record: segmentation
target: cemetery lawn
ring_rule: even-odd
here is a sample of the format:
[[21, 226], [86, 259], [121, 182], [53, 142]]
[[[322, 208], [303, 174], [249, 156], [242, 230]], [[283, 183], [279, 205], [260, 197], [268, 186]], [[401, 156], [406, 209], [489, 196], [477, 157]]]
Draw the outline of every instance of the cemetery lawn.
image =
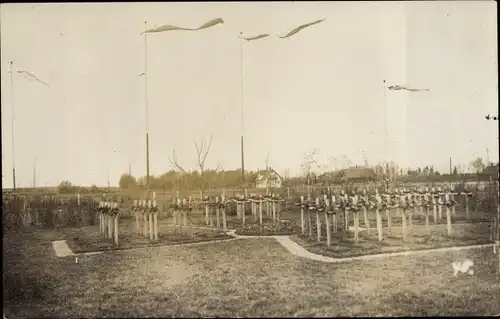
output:
[[235, 233], [236, 235], [251, 236], [269, 236], [290, 235], [300, 233], [300, 226], [299, 222], [295, 221], [286, 220], [282, 220], [278, 223], [269, 219], [263, 220], [262, 225], [258, 223], [246, 224], [245, 226], [241, 226], [237, 228]]
[[[329, 316], [446, 316], [491, 315], [500, 313], [500, 276], [495, 272], [498, 265], [498, 255], [494, 255], [491, 248], [389, 258], [333, 264], [327, 264], [300, 258], [292, 255], [272, 238], [252, 239], [185, 247], [155, 247], [138, 250], [115, 251], [94, 255], [80, 256], [77, 264], [74, 257], [56, 258], [52, 248], [51, 241], [67, 239], [64, 231], [44, 231], [28, 233], [4, 233], [3, 283], [4, 287], [4, 313], [6, 318], [31, 317], [228, 317], [236, 316], [253, 317], [275, 316], [300, 317]], [[474, 276], [452, 276], [451, 262], [461, 258], [474, 259]]]
[[306, 228], [306, 236], [298, 235], [289, 236], [291, 239], [309, 251], [313, 253], [336, 258], [354, 257], [358, 256], [385, 253], [390, 253], [414, 250], [421, 250], [448, 247], [477, 245], [493, 243], [490, 239], [490, 223], [477, 223], [467, 224], [461, 223], [459, 224], [452, 224], [452, 235], [447, 237], [446, 224], [429, 225], [430, 235], [426, 232], [426, 227], [422, 225], [414, 225], [411, 230], [407, 226], [407, 240], [403, 243], [402, 236], [402, 228], [399, 226], [393, 226], [391, 235], [387, 235], [387, 228], [383, 228], [384, 240], [379, 244], [376, 229], [372, 229], [369, 237], [366, 231], [359, 232], [359, 243], [355, 245], [353, 231], [346, 234], [332, 233], [332, 242], [330, 248], [326, 244], [326, 228], [322, 229], [321, 245], [317, 241], [316, 228], [313, 228], [313, 233], [310, 239]]
[[115, 246], [112, 239], [103, 239], [99, 234], [99, 225], [60, 230], [66, 234], [65, 238], [68, 245], [74, 253], [79, 253], [114, 250], [122, 250], [147, 247], [184, 244], [219, 240], [232, 239], [233, 237], [225, 234], [220, 231], [212, 231], [205, 229], [192, 228], [188, 234], [173, 234], [173, 228], [163, 220], [159, 220], [159, 228], [158, 241], [151, 241], [147, 238], [136, 233], [135, 226], [135, 220], [127, 219], [120, 220], [119, 235], [119, 247]]

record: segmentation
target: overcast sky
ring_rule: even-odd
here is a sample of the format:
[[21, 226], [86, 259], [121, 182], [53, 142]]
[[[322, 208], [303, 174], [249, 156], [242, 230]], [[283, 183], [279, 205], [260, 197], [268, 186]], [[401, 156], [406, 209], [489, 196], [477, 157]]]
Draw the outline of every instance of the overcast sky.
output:
[[[54, 185], [63, 180], [85, 185], [106, 185], [109, 171], [112, 186], [131, 165], [133, 175], [145, 175], [145, 145], [144, 78], [138, 76], [144, 69], [144, 20], [151, 26], [165, 24], [193, 27], [220, 16], [226, 23], [201, 31], [191, 32], [175, 31], [148, 35], [148, 93], [150, 117], [151, 172], [157, 175], [171, 168], [168, 158], [175, 145], [180, 164], [188, 168], [195, 168], [196, 152], [192, 139], [207, 139], [213, 133], [212, 150], [207, 159], [207, 167], [221, 163], [227, 169], [239, 168], [240, 162], [240, 31], [249, 36], [271, 32], [272, 37], [243, 44], [245, 164], [246, 169], [263, 168], [269, 151], [269, 164], [281, 172], [288, 168], [292, 174], [299, 172], [306, 151], [319, 149], [318, 160], [327, 164], [327, 157], [345, 154], [355, 164], [363, 164], [363, 153], [371, 164], [387, 159], [394, 159], [403, 166], [435, 165], [438, 169], [447, 170], [450, 156], [456, 164], [467, 164], [476, 156], [486, 157], [487, 148], [491, 160], [498, 160], [497, 122], [484, 120], [484, 114], [497, 114], [497, 31], [496, 3], [476, 1], [441, 2], [327, 2], [307, 3], [291, 2], [217, 3], [1, 4], [1, 58], [3, 186], [12, 187], [11, 87], [8, 74], [9, 61], [14, 60], [15, 70], [27, 70], [49, 84], [50, 88], [14, 75], [15, 123], [15, 157], [18, 186], [32, 186], [34, 157], [36, 158], [39, 185]], [[383, 79], [390, 85], [398, 84], [431, 89], [427, 92], [386, 91], [385, 105]], [[287, 39], [277, 39], [296, 26], [322, 18], [326, 20]], [[386, 148], [384, 105], [387, 110], [387, 128], [390, 147]]]

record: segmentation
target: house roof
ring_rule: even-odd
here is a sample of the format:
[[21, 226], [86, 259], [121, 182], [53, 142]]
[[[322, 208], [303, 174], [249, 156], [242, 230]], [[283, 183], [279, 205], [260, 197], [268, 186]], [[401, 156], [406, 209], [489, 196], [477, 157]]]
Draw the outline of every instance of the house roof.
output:
[[344, 175], [341, 179], [345, 181], [348, 180], [372, 180], [376, 178], [376, 175], [373, 169], [368, 167], [352, 167], [344, 170]]
[[344, 171], [340, 170], [338, 171], [328, 172], [323, 174], [318, 177], [319, 180], [324, 181], [331, 181], [340, 180], [344, 175]]
[[497, 179], [499, 167], [498, 164], [496, 165], [490, 165], [485, 168], [479, 175], [485, 177], [492, 177], [496, 179]]
[[268, 170], [261, 170], [257, 172], [257, 178], [262, 177], [259, 179], [267, 179], [273, 175], [271, 174], [274, 174], [282, 180], [283, 179], [274, 169], [270, 168], [266, 169]]
[[331, 172], [326, 173], [320, 176], [320, 180], [327, 181], [337, 182], [353, 180], [372, 180], [376, 178], [376, 174], [372, 168], [364, 167], [352, 167], [347, 169]]

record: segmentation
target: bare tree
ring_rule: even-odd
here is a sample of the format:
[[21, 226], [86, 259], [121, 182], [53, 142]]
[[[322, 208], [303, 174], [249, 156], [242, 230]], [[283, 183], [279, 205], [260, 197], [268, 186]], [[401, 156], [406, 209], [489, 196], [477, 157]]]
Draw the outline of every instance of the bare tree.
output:
[[197, 165], [200, 171], [200, 174], [203, 179], [205, 168], [205, 162], [210, 150], [212, 142], [212, 134], [210, 134], [210, 138], [207, 146], [205, 147], [204, 141], [202, 139], [199, 144], [197, 142], [195, 138], [194, 143], [196, 149], [197, 155]]
[[224, 189], [224, 171], [223, 160], [222, 156], [217, 166], [215, 171], [218, 173], [219, 171], [221, 174], [221, 184]]
[[470, 166], [476, 170], [476, 173], [480, 173], [485, 169], [486, 165], [485, 165], [483, 160], [481, 157], [477, 157], [475, 160], [471, 161]]
[[313, 167], [317, 164], [317, 158], [318, 150], [316, 149], [311, 150], [313, 151], [304, 154], [304, 161], [301, 165], [301, 167], [306, 178], [308, 190], [308, 194], [310, 194], [311, 176]]
[[175, 145], [172, 152], [172, 157], [168, 157], [169, 160], [174, 169], [178, 170], [178, 171], [183, 173], [187, 175], [188, 174], [186, 170], [179, 164], [178, 159], [176, 155]]
[[[205, 144], [204, 140], [200, 140], [198, 143], [194, 138], [194, 143], [196, 151], [197, 156], [196, 165], [198, 169], [204, 185], [201, 186], [204, 187], [206, 183], [204, 174], [206, 170], [205, 167], [205, 163], [211, 148], [212, 140], [212, 135], [211, 133], [209, 139], [208, 144]], [[171, 158], [169, 156], [169, 160], [172, 166], [178, 171], [185, 174], [187, 176], [191, 175], [179, 164], [174, 145]], [[221, 167], [221, 163], [219, 163], [215, 169], [215, 171], [219, 171]]]
[[312, 151], [304, 154], [304, 161], [301, 165], [303, 172], [306, 176], [308, 179], [313, 167], [317, 162], [317, 159], [316, 159], [318, 152], [317, 148]]

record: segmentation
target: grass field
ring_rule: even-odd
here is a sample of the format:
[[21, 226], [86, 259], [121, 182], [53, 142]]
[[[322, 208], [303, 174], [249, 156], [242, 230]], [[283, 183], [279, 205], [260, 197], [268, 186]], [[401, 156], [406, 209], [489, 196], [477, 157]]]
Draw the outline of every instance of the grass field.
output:
[[[295, 257], [289, 253], [273, 239], [253, 239], [186, 247], [156, 247], [131, 251], [116, 251], [90, 256], [80, 256], [77, 264], [74, 257], [56, 258], [50, 241], [67, 239], [64, 231], [39, 231], [28, 233], [4, 233], [3, 281], [4, 285], [4, 313], [7, 318], [29, 317], [177, 317], [252, 316], [408, 316], [449, 315], [491, 315], [500, 313], [500, 278], [496, 271], [498, 257], [494, 255], [491, 248], [453, 252], [333, 264], [325, 264]], [[475, 261], [475, 276], [452, 277], [451, 262], [465, 256]]]

